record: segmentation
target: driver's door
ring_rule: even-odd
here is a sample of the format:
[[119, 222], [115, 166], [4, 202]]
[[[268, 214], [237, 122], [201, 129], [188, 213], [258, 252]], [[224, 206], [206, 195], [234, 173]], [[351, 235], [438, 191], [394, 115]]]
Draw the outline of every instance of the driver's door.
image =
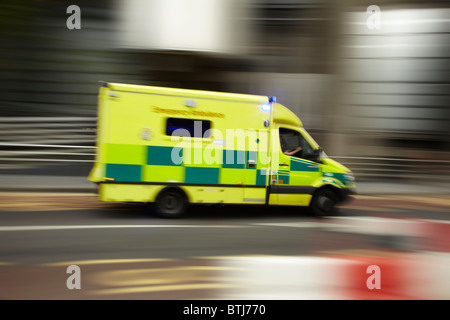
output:
[[291, 128], [280, 126], [277, 131], [279, 135], [280, 147], [278, 154], [279, 164], [278, 162], [277, 180], [272, 180], [271, 193], [276, 193], [276, 203], [280, 205], [308, 205], [311, 199], [314, 190], [313, 183], [321, 177], [321, 165], [313, 160], [315, 157], [315, 151], [302, 134], [301, 132]]

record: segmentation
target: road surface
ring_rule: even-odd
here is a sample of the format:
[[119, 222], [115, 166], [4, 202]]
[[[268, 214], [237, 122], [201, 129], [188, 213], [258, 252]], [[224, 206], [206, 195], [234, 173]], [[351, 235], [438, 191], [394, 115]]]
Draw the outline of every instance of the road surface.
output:
[[[420, 258], [421, 263], [434, 263], [437, 258], [442, 268], [448, 270], [450, 198], [437, 195], [356, 196], [342, 207], [340, 216], [320, 218], [309, 217], [309, 212], [295, 208], [272, 207], [268, 208], [232, 206], [193, 206], [183, 219], [160, 219], [154, 216], [146, 205], [102, 203], [93, 194], [45, 193], [0, 193], [0, 299], [246, 299], [359, 298], [354, 295], [342, 296], [334, 293], [322, 281], [327, 275], [317, 273], [316, 264], [331, 269], [335, 262], [363, 260], [371, 264], [390, 265], [395, 261]], [[405, 298], [445, 298], [449, 291], [435, 293], [434, 288], [409, 295]], [[67, 270], [70, 265], [78, 265], [80, 289], [68, 289], [68, 280], [72, 273]], [[404, 298], [398, 289], [387, 286], [383, 296], [364, 296], [370, 298]], [[313, 283], [304, 283], [309, 277]]]

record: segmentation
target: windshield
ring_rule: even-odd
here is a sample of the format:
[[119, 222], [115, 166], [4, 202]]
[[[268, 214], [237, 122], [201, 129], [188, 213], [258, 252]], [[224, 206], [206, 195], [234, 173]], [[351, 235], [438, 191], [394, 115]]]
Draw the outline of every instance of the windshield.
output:
[[309, 134], [303, 127], [300, 127], [299, 130], [305, 139], [306, 139], [313, 149], [319, 149], [319, 145], [317, 143]]

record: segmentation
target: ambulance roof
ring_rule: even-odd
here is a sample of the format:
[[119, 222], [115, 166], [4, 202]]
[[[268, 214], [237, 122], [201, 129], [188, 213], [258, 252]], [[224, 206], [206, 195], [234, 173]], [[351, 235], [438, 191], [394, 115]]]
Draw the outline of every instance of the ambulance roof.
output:
[[304, 127], [300, 119], [290, 110], [284, 106], [278, 103], [275, 103], [273, 107], [273, 121], [277, 123], [279, 123], [296, 126], [300, 127]]
[[116, 83], [107, 83], [106, 86], [112, 90], [117, 91], [130, 92], [177, 96], [197, 98], [198, 99], [212, 99], [234, 101], [256, 102], [261, 103], [268, 102], [268, 97], [264, 96], [245, 94], [230, 93], [209, 91], [184, 89], [140, 85], [136, 85]]

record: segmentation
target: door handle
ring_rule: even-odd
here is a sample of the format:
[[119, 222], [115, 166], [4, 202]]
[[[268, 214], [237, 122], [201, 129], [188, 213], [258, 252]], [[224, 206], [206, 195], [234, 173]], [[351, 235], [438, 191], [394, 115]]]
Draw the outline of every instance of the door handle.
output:
[[289, 166], [289, 164], [283, 163], [278, 165], [281, 166], [285, 167]]

